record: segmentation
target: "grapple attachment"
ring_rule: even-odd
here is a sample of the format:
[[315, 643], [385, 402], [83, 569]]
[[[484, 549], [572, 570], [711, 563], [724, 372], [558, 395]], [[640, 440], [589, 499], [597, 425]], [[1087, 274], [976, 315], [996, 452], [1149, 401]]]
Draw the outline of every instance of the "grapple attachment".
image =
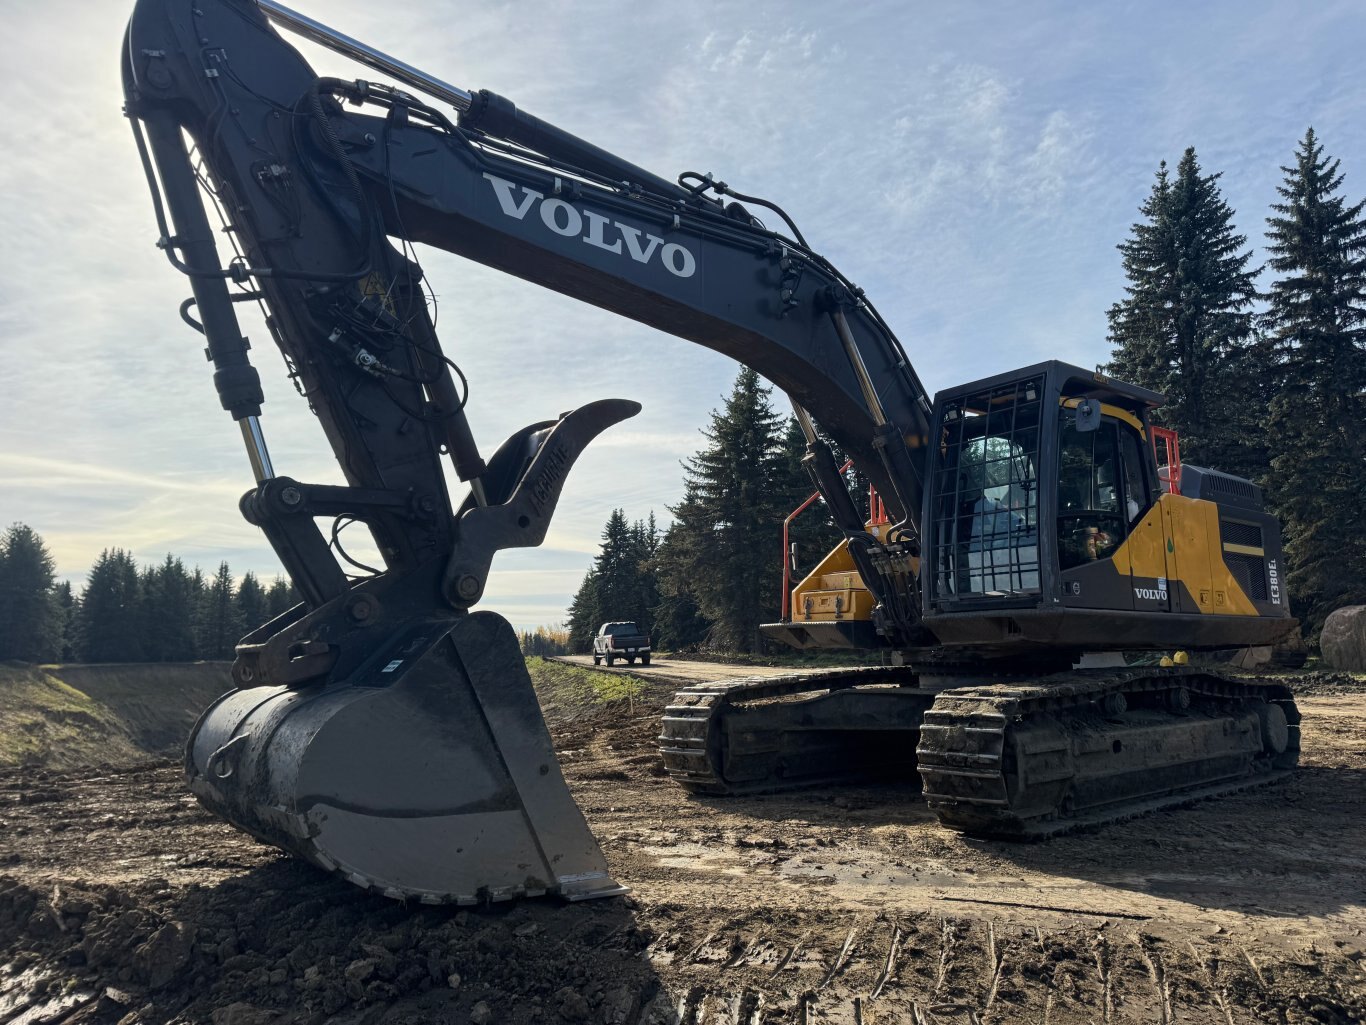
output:
[[210, 707], [195, 726], [186, 752], [191, 789], [208, 808], [238, 827], [360, 885], [400, 899], [467, 904], [552, 893], [573, 900], [627, 892], [610, 878], [603, 856], [564, 782], [513, 631], [506, 621], [491, 612], [411, 622], [348, 678], [304, 688], [268, 687], [231, 691]]

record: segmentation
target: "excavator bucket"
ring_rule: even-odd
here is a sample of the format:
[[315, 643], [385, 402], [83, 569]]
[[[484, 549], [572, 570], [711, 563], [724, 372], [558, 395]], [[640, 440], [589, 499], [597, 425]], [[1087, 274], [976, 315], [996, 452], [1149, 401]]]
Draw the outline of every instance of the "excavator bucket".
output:
[[573, 900], [626, 893], [609, 875], [604, 857], [566, 787], [512, 627], [493, 612], [476, 612], [410, 623], [350, 677], [296, 689], [268, 687], [230, 691], [205, 712], [190, 735], [186, 767], [191, 789], [209, 809], [255, 836], [390, 897], [433, 903], [473, 904], [549, 893]]

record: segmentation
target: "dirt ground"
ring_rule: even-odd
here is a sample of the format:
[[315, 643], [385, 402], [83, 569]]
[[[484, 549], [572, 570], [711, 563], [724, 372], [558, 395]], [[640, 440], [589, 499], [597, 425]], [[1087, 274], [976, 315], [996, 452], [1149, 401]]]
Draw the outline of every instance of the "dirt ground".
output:
[[726, 668], [660, 659], [632, 701], [571, 709], [552, 701], [551, 730], [569, 785], [630, 897], [572, 905], [543, 900], [473, 910], [409, 907], [365, 893], [254, 841], [201, 811], [171, 764], [117, 772], [0, 770], [0, 1025], [60, 1022], [376, 1023], [713, 1023], [1184, 1022], [1346, 1023], [1366, 1021], [1366, 683], [1343, 675], [1301, 678], [1304, 767], [1287, 782], [1040, 844], [981, 843], [939, 829], [910, 784], [735, 799], [687, 797], [664, 777], [655, 749], [659, 710], [677, 683], [719, 677]]

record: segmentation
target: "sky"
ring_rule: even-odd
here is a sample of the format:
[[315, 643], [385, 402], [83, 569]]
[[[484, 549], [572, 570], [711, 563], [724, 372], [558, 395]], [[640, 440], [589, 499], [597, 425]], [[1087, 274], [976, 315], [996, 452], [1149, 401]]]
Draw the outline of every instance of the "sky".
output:
[[[1055, 357], [1089, 367], [1107, 360], [1106, 313], [1125, 285], [1118, 251], [1163, 159], [1174, 166], [1188, 145], [1219, 182], [1260, 265], [1268, 207], [1307, 126], [1342, 163], [1349, 200], [1366, 196], [1365, 6], [1349, 2], [862, 2], [841, 10], [808, 0], [499, 2], [295, 0], [301, 11], [464, 89], [491, 88], [529, 112], [665, 177], [701, 170], [784, 207], [811, 243], [872, 297], [931, 391]], [[211, 572], [222, 561], [269, 581], [282, 571], [264, 538], [238, 516], [237, 499], [253, 482], [237, 428], [218, 405], [200, 340], [175, 313], [190, 288], [157, 251], [151, 205], [122, 107], [118, 49], [131, 5], [120, 0], [1, 0], [0, 62], [9, 95], [0, 110], [0, 241], [0, 525], [23, 521], [45, 538], [62, 577], [79, 586], [103, 548], [122, 547], [148, 563], [172, 553]], [[438, 298], [442, 343], [471, 380], [470, 420], [485, 455], [519, 427], [602, 397], [636, 398], [644, 412], [600, 437], [574, 468], [543, 547], [498, 554], [483, 603], [523, 629], [562, 621], [613, 509], [666, 522], [683, 489], [680, 462], [705, 443], [699, 431], [730, 390], [739, 366], [725, 357], [436, 250], [418, 251]], [[342, 482], [319, 428], [291, 387], [263, 325], [244, 323], [268, 394], [262, 422], [277, 472], [312, 482]], [[297, 44], [321, 75], [380, 77], [310, 44]]]

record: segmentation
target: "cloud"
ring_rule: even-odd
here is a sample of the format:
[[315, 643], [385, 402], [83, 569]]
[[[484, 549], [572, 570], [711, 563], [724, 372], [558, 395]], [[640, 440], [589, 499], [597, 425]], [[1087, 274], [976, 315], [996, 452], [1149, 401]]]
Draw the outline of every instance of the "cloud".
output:
[[[769, 197], [795, 218], [812, 243], [872, 296], [932, 390], [1056, 355], [1088, 366], [1106, 357], [1104, 312], [1123, 287], [1116, 245], [1128, 230], [1158, 162], [1194, 143], [1207, 170], [1226, 172], [1221, 185], [1255, 247], [1280, 171], [1309, 122], [1343, 163], [1350, 199], [1366, 184], [1366, 87], [1358, 71], [1363, 32], [1355, 2], [1109, 5], [960, 3], [929, 7], [873, 0], [840, 12], [810, 0], [652, 5], [613, 0], [474, 5], [437, 0], [385, 5], [333, 0], [308, 12], [456, 85], [500, 91], [526, 110], [667, 177], [681, 170], [712, 171], [741, 191]], [[155, 248], [151, 204], [121, 108], [117, 52], [131, 4], [52, 0], [14, 7], [7, 22], [8, 99], [0, 123], [13, 145], [0, 163], [0, 225], [9, 258], [0, 264], [0, 439], [0, 515], [30, 523], [55, 547], [63, 573], [80, 574], [104, 546], [132, 547], [149, 560], [170, 549], [189, 560], [276, 575], [274, 554], [236, 512], [236, 496], [251, 484], [237, 429], [218, 406], [201, 340], [174, 313], [189, 288]], [[681, 492], [679, 461], [703, 443], [697, 432], [735, 379], [733, 360], [443, 253], [419, 253], [441, 301], [440, 332], [450, 354], [471, 377], [470, 421], [485, 453], [522, 425], [606, 395], [639, 398], [646, 409], [593, 444], [569, 478], [547, 550], [500, 557], [491, 592], [523, 616], [561, 617], [612, 508], [662, 517]], [[241, 310], [268, 393], [264, 425], [278, 470], [307, 481], [341, 479], [315, 418], [293, 391], [262, 324]], [[373, 76], [335, 55], [300, 45], [321, 73]], [[532, 575], [549, 566], [539, 598], [527, 576], [501, 590], [502, 566]]]

